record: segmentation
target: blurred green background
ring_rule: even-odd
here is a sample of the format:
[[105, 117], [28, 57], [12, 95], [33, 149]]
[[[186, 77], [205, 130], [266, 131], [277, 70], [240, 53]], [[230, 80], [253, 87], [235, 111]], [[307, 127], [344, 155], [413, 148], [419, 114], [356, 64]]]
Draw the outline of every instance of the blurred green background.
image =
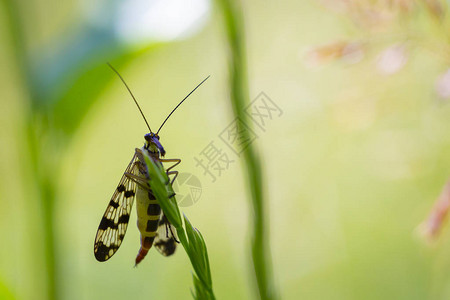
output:
[[[1, 84], [0, 135], [0, 224], [2, 231], [0, 254], [0, 299], [47, 299], [49, 274], [46, 264], [45, 233], [51, 223], [54, 251], [56, 289], [60, 299], [189, 299], [192, 282], [190, 261], [180, 248], [175, 256], [166, 259], [153, 250], [137, 269], [132, 267], [140, 244], [134, 213], [122, 248], [108, 263], [98, 263], [93, 256], [93, 241], [100, 219], [135, 147], [142, 147], [146, 127], [125, 88], [105, 63], [110, 61], [127, 81], [154, 130], [180, 100], [208, 74], [212, 77], [176, 112], [160, 133], [168, 158], [182, 158], [178, 171], [196, 175], [202, 183], [202, 197], [195, 205], [181, 208], [203, 235], [208, 247], [215, 294], [218, 299], [246, 299], [255, 297], [251, 273], [249, 207], [240, 157], [229, 155], [236, 160], [214, 183], [193, 160], [212, 141], [220, 145], [219, 135], [234, 119], [229, 102], [227, 48], [222, 13], [216, 2], [195, 1], [185, 8], [180, 1], [155, 2], [147, 16], [136, 17], [144, 1], [23, 1], [3, 0], [0, 9], [0, 80]], [[415, 229], [426, 217], [449, 176], [450, 156], [450, 79], [445, 76], [450, 64], [450, 27], [446, 1], [323, 1], [246, 1], [242, 3], [247, 47], [249, 95], [252, 100], [262, 91], [284, 111], [268, 123], [264, 130], [254, 127], [265, 174], [269, 204], [270, 236], [275, 282], [282, 299], [450, 299], [450, 236], [447, 227], [431, 246], [415, 235]], [[156, 33], [137, 30], [144, 21], [165, 13], [168, 17], [149, 25]], [[41, 195], [53, 196], [54, 204], [49, 210]], [[164, 30], [163, 22], [179, 24], [179, 28]], [[186, 22], [173, 22], [182, 14]]]

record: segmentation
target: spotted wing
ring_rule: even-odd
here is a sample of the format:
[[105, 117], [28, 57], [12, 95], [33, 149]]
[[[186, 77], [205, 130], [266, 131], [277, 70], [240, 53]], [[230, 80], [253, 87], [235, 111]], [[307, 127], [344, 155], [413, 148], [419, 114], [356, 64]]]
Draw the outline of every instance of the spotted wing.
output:
[[154, 245], [161, 254], [165, 256], [170, 256], [175, 252], [178, 241], [177, 239], [176, 230], [163, 213], [161, 215], [156, 235]]
[[96, 234], [94, 246], [94, 252], [95, 258], [99, 261], [105, 261], [112, 257], [120, 246], [126, 233], [132, 207], [136, 192], [136, 182], [132, 180], [125, 174], [139, 175], [139, 162], [137, 162], [137, 155], [135, 154], [132, 159], [120, 181], [112, 197], [100, 223]]

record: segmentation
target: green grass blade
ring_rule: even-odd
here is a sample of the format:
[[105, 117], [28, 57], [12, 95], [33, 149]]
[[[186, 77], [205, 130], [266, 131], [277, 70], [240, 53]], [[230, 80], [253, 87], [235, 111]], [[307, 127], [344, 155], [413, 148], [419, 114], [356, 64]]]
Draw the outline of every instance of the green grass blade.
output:
[[149, 175], [149, 183], [155, 196], [163, 211], [172, 225], [176, 228], [179, 239], [189, 258], [192, 266], [195, 272], [193, 275], [194, 292], [190, 291], [195, 299], [202, 299], [210, 300], [215, 299], [212, 287], [212, 280], [206, 245], [203, 237], [198, 230], [194, 228], [186, 216], [184, 216], [184, 224], [175, 198], [175, 194], [169, 182], [169, 179], [161, 163], [155, 163], [149, 156], [144, 155]]
[[[269, 223], [266, 212], [266, 205], [263, 190], [263, 181], [261, 163], [254, 145], [251, 142], [243, 152], [244, 161], [244, 169], [246, 174], [248, 187], [251, 197], [253, 212], [252, 255], [253, 261], [254, 275], [256, 279], [259, 295], [261, 299], [277, 299], [278, 295], [276, 291], [272, 272], [272, 268], [268, 229]], [[230, 96], [231, 104], [235, 117], [247, 125], [252, 125], [245, 111], [246, 106], [249, 104], [247, 82], [245, 43], [244, 32], [243, 18], [237, 1], [229, 0], [218, 0], [222, 9], [227, 35], [227, 39], [230, 55], [229, 59], [230, 81]], [[247, 140], [250, 139], [248, 130], [239, 130], [240, 140]]]

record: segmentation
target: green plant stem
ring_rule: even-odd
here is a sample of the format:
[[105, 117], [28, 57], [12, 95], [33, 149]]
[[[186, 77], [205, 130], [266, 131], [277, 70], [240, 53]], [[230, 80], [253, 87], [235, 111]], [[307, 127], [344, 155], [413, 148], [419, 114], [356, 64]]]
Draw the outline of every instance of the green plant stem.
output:
[[161, 163], [157, 165], [152, 159], [145, 155], [145, 160], [149, 174], [149, 184], [165, 215], [169, 221], [175, 228], [179, 239], [189, 258], [195, 273], [193, 276], [195, 292], [191, 292], [194, 298], [204, 300], [215, 300], [212, 284], [212, 280], [209, 261], [206, 244], [200, 232], [192, 226], [186, 216], [184, 216], [184, 223], [181, 216], [178, 205], [175, 198], [175, 194], [170, 184], [168, 176]]
[[[47, 286], [47, 299], [52, 300], [57, 299], [56, 266], [55, 251], [54, 228], [54, 213], [55, 193], [56, 187], [52, 178], [52, 168], [47, 165], [40, 154], [42, 150], [40, 142], [40, 135], [36, 130], [36, 123], [37, 115], [33, 109], [33, 104], [37, 93], [33, 88], [30, 69], [30, 64], [27, 51], [27, 46], [24, 31], [24, 18], [19, 9], [20, 3], [13, 0], [2, 0], [5, 9], [6, 21], [10, 32], [13, 50], [17, 64], [19, 67], [19, 73], [24, 84], [24, 89], [27, 93], [30, 106], [27, 112], [25, 128], [27, 137], [25, 148], [29, 158], [23, 158], [21, 161], [32, 165], [23, 165], [23, 172], [30, 173], [38, 193], [38, 201], [41, 210], [37, 221], [41, 223], [37, 226], [33, 221], [35, 216], [28, 216], [28, 227], [39, 227], [42, 231], [42, 237], [44, 248], [44, 253], [45, 275]], [[34, 199], [28, 199], [30, 202]]]
[[38, 128], [43, 125], [41, 121], [40, 124], [30, 121], [34, 117], [30, 117], [27, 129], [27, 134], [28, 152], [30, 156], [30, 165], [26, 167], [26, 171], [31, 173], [37, 191], [38, 201], [40, 212], [37, 218], [41, 222], [40, 226], [42, 237], [42, 242], [44, 253], [45, 271], [47, 287], [47, 299], [52, 300], [58, 299], [58, 291], [57, 272], [58, 268], [57, 252], [55, 240], [55, 210], [58, 170], [56, 167], [60, 158], [56, 155], [50, 156], [44, 149], [43, 141], [54, 141], [55, 137], [46, 130], [43, 132], [39, 132]]
[[[273, 279], [272, 268], [268, 230], [269, 224], [266, 212], [266, 204], [264, 199], [262, 170], [260, 160], [255, 149], [254, 144], [250, 144], [243, 152], [244, 160], [244, 167], [251, 196], [253, 213], [252, 255], [254, 272], [259, 293], [260, 299], [276, 299], [277, 295]], [[230, 0], [219, 0], [223, 13], [227, 34], [229, 50], [230, 76], [231, 104], [236, 118], [248, 125], [250, 124], [247, 116], [245, 113], [245, 106], [249, 103], [248, 98], [244, 37], [242, 17], [236, 1]], [[241, 140], [247, 140], [250, 138], [248, 130], [239, 130]]]
[[[40, 184], [40, 199], [42, 206], [43, 237], [45, 248], [45, 258], [47, 273], [47, 287], [48, 299], [54, 300], [58, 298], [56, 275], [57, 273], [57, 261], [54, 226], [55, 206], [55, 186], [51, 180], [45, 180], [46, 182]], [[55, 178], [51, 179], [55, 181]]]

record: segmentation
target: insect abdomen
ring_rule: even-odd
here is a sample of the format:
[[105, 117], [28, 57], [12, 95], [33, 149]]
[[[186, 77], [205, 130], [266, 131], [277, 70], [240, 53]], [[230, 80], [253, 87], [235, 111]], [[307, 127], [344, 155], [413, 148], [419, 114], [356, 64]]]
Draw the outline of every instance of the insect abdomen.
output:
[[135, 265], [139, 264], [145, 257], [149, 250], [152, 246], [156, 235], [160, 217], [161, 213], [161, 209], [152, 191], [148, 191], [138, 188], [137, 195], [136, 194], [137, 200], [137, 217], [138, 215], [137, 225], [140, 232], [141, 238], [141, 245], [140, 249], [136, 258]]

